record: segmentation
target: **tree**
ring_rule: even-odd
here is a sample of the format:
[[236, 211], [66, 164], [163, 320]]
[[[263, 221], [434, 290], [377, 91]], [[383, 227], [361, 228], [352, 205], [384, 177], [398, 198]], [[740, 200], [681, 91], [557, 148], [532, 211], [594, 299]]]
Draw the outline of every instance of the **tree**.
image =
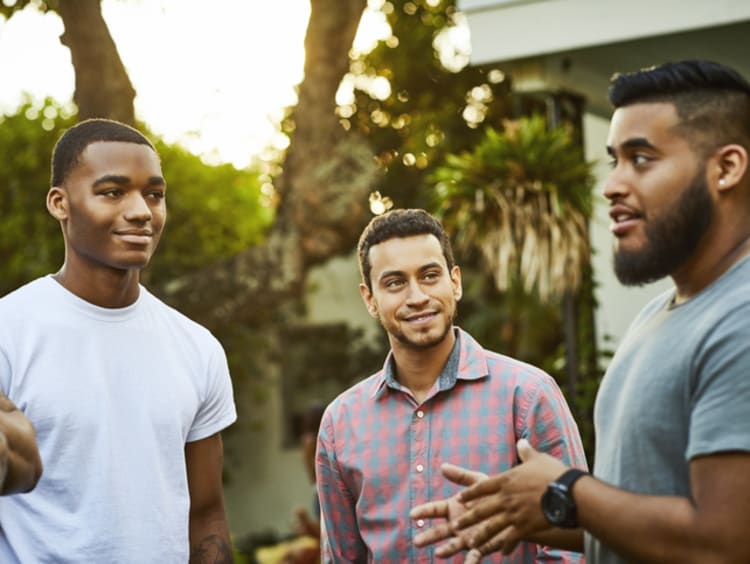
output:
[[78, 108], [78, 120], [97, 117], [113, 119], [132, 125], [136, 124], [133, 103], [135, 92], [101, 12], [100, 0], [18, 0], [10, 6], [0, 2], [0, 13], [7, 18], [30, 5], [44, 12], [51, 11], [59, 14], [63, 21], [65, 30], [59, 40], [70, 49], [72, 62], [75, 72], [75, 87], [74, 100]]

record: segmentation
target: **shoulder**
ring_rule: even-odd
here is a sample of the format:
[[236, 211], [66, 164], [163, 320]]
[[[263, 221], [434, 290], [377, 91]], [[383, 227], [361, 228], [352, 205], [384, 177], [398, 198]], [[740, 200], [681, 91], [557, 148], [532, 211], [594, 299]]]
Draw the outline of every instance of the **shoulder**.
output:
[[509, 356], [485, 349], [469, 334], [460, 330], [462, 350], [459, 371], [467, 379], [474, 379], [482, 381], [484, 386], [488, 388], [487, 393], [495, 393], [505, 396], [509, 396], [523, 405], [535, 403], [542, 397], [551, 397], [558, 398], [560, 394], [559, 387], [553, 377], [542, 369], [536, 366]]
[[42, 277], [28, 283], [0, 298], [0, 318], [2, 322], [0, 326], [0, 335], [4, 332], [10, 333], [25, 327], [29, 328], [38, 327], [44, 320], [49, 318], [55, 304], [54, 288], [52, 285], [57, 283], [48, 277]]
[[27, 307], [33, 304], [38, 297], [48, 292], [50, 282], [54, 282], [48, 277], [41, 277], [27, 283], [5, 295], [0, 298], [0, 309], [4, 312], [8, 312], [20, 307]]
[[326, 407], [321, 424], [321, 435], [334, 435], [337, 428], [339, 432], [371, 415], [378, 409], [380, 394], [384, 385], [383, 371], [382, 370], [353, 385], [336, 396]]
[[211, 347], [220, 346], [218, 341], [214, 335], [205, 327], [191, 319], [153, 294], [146, 287], [141, 286], [143, 304], [165, 325], [175, 334], [202, 345]]

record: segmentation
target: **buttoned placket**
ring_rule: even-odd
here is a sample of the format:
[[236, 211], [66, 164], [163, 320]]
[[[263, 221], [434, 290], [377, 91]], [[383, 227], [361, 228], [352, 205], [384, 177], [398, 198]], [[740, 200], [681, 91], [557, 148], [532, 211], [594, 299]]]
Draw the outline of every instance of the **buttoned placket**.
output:
[[[412, 507], [429, 501], [428, 481], [429, 477], [427, 456], [428, 452], [427, 439], [429, 435], [428, 430], [429, 421], [424, 403], [415, 409], [413, 413], [410, 436], [411, 443], [410, 447], [411, 461], [410, 474]], [[419, 519], [412, 522], [414, 536], [426, 527], [425, 520]]]

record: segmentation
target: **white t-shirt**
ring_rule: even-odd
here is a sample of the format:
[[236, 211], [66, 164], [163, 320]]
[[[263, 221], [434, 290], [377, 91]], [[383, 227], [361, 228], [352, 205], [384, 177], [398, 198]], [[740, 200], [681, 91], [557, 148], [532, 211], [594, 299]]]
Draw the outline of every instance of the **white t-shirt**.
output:
[[185, 443], [206, 438], [231, 424], [236, 417], [226, 357], [220, 344], [208, 331], [154, 297], [142, 286], [138, 300], [127, 308], [111, 309], [97, 307], [77, 297], [49, 276], [34, 281], [0, 299], [0, 389], [28, 416], [35, 426], [44, 469], [42, 479], [31, 493], [0, 497], [0, 563], [75, 562], [120, 563], [187, 563], [189, 499], [184, 452]]

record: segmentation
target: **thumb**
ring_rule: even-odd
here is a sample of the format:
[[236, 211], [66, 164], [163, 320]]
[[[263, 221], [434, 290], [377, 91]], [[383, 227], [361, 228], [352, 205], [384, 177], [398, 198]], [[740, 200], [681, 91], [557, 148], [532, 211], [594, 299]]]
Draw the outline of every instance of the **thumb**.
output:
[[519, 457], [522, 462], [526, 462], [532, 458], [537, 452], [530, 444], [527, 439], [520, 439], [517, 443], [517, 449]]

